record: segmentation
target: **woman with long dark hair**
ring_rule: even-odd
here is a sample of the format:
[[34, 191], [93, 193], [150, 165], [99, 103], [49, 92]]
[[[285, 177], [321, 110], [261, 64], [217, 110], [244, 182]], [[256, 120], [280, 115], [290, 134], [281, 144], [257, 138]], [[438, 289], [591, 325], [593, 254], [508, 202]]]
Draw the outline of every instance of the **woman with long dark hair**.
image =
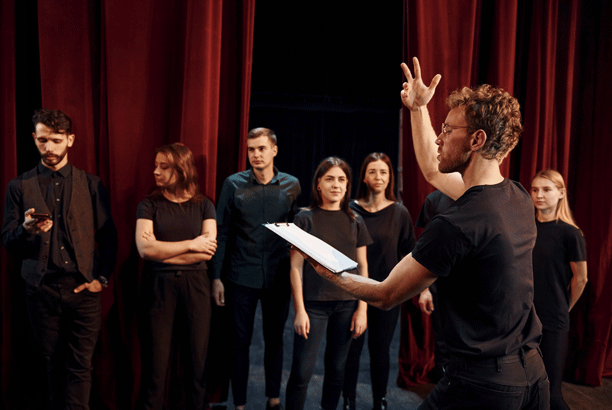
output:
[[[373, 242], [367, 248], [367, 256], [369, 277], [382, 282], [399, 261], [411, 251], [415, 243], [415, 236], [411, 216], [407, 209], [397, 201], [394, 192], [394, 176], [392, 164], [388, 156], [383, 153], [371, 153], [364, 160], [361, 168], [356, 199], [350, 203], [351, 209], [363, 218]], [[390, 344], [397, 325], [400, 309], [399, 305], [387, 312], [369, 305], [367, 312], [368, 320], [368, 346], [370, 357], [370, 372], [374, 410], [385, 410], [387, 405], [385, 398], [387, 390], [390, 363], [389, 352]], [[343, 393], [345, 410], [355, 410], [356, 389], [359, 370], [359, 360], [364, 343], [365, 334], [353, 340], [347, 362]]]
[[200, 193], [193, 153], [181, 142], [160, 147], [156, 152], [154, 174], [157, 189], [139, 204], [137, 214], [136, 243], [140, 256], [146, 260], [141, 289], [144, 313], [143, 330], [141, 339], [143, 374], [141, 397], [141, 407], [145, 409], [161, 409], [165, 405], [167, 369], [170, 357], [173, 332], [177, 334], [177, 340], [185, 341], [181, 355], [184, 359], [186, 394], [188, 408], [203, 409], [205, 398], [204, 368], [208, 342], [211, 306], [210, 299], [210, 284], [205, 261], [210, 260], [216, 249], [216, 225], [214, 204]]
[[543, 336], [540, 346], [550, 385], [550, 410], [569, 409], [562, 396], [562, 378], [568, 347], [569, 313], [581, 295], [587, 282], [586, 246], [584, 238], [573, 217], [567, 201], [567, 192], [563, 178], [557, 171], [549, 169], [536, 173], [531, 182], [531, 196], [534, 203], [537, 231], [537, 237], [533, 252], [534, 300], [536, 311], [543, 325]]
[[[292, 366], [286, 393], [286, 410], [303, 410], [310, 379], [314, 370], [318, 350], [322, 341], [326, 336], [325, 369], [321, 406], [325, 410], [336, 409], [342, 389], [346, 361], [352, 337], [361, 335], [367, 327], [367, 306], [365, 302], [359, 301], [318, 275], [309, 263], [305, 263], [302, 253], [292, 249], [290, 279], [295, 311], [294, 325], [295, 329]], [[328, 243], [350, 258], [358, 262], [357, 274], [368, 277], [366, 249], [371, 240], [362, 218], [351, 210], [349, 206], [351, 172], [347, 163], [336, 157], [329, 157], [321, 162], [314, 175], [312, 186], [312, 205], [296, 215], [293, 221], [298, 227]]]

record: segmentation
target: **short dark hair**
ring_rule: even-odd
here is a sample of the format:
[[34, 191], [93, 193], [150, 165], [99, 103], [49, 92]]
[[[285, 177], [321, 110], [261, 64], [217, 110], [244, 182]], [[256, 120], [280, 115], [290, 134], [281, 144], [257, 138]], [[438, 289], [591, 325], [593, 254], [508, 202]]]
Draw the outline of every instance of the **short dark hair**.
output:
[[364, 160], [361, 167], [359, 179], [359, 183], [356, 198], [358, 200], [363, 199], [367, 199], [368, 195], [368, 188], [366, 183], [364, 182], [367, 166], [371, 163], [379, 160], [384, 162], [389, 167], [389, 179], [388, 184], [385, 190], [385, 198], [397, 203], [397, 200], [394, 194], [394, 173], [392, 164], [389, 157], [385, 153], [379, 152], [375, 152], [368, 155]]
[[465, 107], [465, 118], [468, 125], [468, 132], [473, 133], [480, 129], [486, 133], [488, 139], [479, 151], [482, 156], [487, 159], [497, 159], [500, 163], [517, 144], [522, 132], [520, 106], [517, 100], [507, 92], [500, 88], [485, 84], [478, 87], [472, 88], [465, 87], [455, 91], [447, 98], [447, 105], [449, 109]]
[[32, 118], [34, 129], [40, 123], [48, 127], [56, 134], [71, 134], [71, 119], [63, 112], [59, 110], [37, 109]]
[[264, 136], [268, 137], [273, 146], [277, 144], [277, 138], [273, 130], [266, 128], [260, 127], [250, 130], [247, 136], [247, 139], [253, 139], [258, 138], [262, 136]]
[[356, 217], [355, 213], [352, 210], [349, 205], [351, 190], [351, 168], [345, 161], [337, 157], [328, 157], [322, 161], [316, 169], [312, 184], [312, 193], [310, 209], [318, 208], [324, 203], [321, 195], [317, 188], [320, 179], [333, 167], [339, 167], [345, 173], [347, 180], [347, 186], [345, 195], [341, 202], [341, 209], [354, 221]]

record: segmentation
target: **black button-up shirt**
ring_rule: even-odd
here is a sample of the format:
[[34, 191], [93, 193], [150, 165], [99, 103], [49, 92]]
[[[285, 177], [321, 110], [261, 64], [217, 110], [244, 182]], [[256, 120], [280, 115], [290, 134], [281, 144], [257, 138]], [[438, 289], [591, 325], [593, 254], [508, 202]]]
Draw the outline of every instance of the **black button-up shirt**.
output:
[[261, 184], [255, 176], [252, 169], [231, 175], [224, 182], [217, 206], [217, 249], [213, 261], [213, 278], [220, 279], [222, 271], [231, 282], [247, 287], [259, 289], [270, 288], [281, 259], [288, 258], [289, 250], [286, 241], [263, 226], [264, 223], [281, 222], [291, 222], [298, 210], [297, 201], [301, 191], [298, 179], [274, 169], [274, 178], [267, 184]]

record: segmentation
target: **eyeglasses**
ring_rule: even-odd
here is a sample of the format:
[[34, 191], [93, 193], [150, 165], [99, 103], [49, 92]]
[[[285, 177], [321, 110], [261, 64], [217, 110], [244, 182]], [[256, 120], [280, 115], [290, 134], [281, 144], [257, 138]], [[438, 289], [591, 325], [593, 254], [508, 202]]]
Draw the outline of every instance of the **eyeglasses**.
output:
[[453, 129], [469, 128], [469, 126], [453, 126], [443, 123], [441, 128], [443, 134], [447, 135], [451, 133]]

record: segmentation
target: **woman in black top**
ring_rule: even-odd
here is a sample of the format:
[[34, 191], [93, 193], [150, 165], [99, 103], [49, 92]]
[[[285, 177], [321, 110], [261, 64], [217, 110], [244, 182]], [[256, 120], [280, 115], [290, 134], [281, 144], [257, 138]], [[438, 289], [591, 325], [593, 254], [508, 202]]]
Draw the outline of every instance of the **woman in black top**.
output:
[[[208, 342], [210, 319], [210, 283], [207, 274], [205, 261], [210, 260], [216, 249], [216, 229], [215, 210], [212, 202], [200, 194], [193, 154], [186, 146], [179, 142], [159, 148], [156, 152], [154, 173], [157, 189], [139, 204], [137, 213], [136, 244], [140, 255], [146, 262], [141, 291], [144, 312], [142, 346], [143, 380], [139, 407], [146, 409], [161, 409], [165, 403], [165, 388], [173, 331], [179, 332], [176, 339], [186, 341], [181, 356], [185, 358], [186, 384], [186, 395], [189, 408], [203, 409], [205, 388], [204, 367]], [[174, 330], [175, 324], [182, 326]]]
[[568, 345], [569, 312], [582, 294], [587, 281], [586, 244], [582, 233], [575, 223], [568, 205], [565, 184], [561, 175], [556, 171], [548, 169], [536, 174], [531, 183], [531, 194], [535, 207], [537, 237], [533, 252], [534, 294], [534, 306], [543, 326], [543, 337], [540, 345], [550, 384], [550, 406], [551, 410], [562, 409], [569, 409], [562, 396], [561, 385]]
[[[294, 326], [295, 330], [291, 373], [287, 385], [286, 410], [303, 410], [309, 382], [315, 367], [317, 354], [322, 340], [326, 336], [325, 369], [321, 405], [324, 410], [336, 409], [342, 388], [347, 357], [352, 337], [361, 335], [367, 327], [367, 306], [365, 302], [359, 301], [317, 274], [310, 263], [305, 263], [303, 256], [297, 250], [292, 250], [290, 278], [295, 311]], [[366, 250], [371, 241], [362, 218], [349, 209], [351, 170], [343, 160], [332, 156], [324, 160], [318, 167], [313, 180], [311, 207], [302, 211], [295, 216], [294, 223], [302, 229], [326, 242], [350, 258], [358, 262], [358, 274], [368, 277]]]
[[[368, 271], [370, 277], [379, 281], [383, 281], [395, 265], [412, 250], [416, 241], [411, 217], [407, 209], [396, 200], [394, 193], [394, 176], [392, 164], [388, 156], [383, 153], [372, 153], [366, 157], [361, 167], [357, 197], [350, 205], [351, 209], [362, 216], [373, 241], [367, 248]], [[385, 400], [390, 368], [389, 349], [398, 320], [400, 309], [399, 305], [387, 312], [369, 305], [367, 313], [368, 319], [368, 345], [370, 356], [370, 371], [374, 410], [386, 409], [387, 404]], [[355, 410], [356, 388], [359, 370], [359, 361], [365, 338], [365, 334], [353, 340], [347, 363], [343, 393], [345, 410]]]

